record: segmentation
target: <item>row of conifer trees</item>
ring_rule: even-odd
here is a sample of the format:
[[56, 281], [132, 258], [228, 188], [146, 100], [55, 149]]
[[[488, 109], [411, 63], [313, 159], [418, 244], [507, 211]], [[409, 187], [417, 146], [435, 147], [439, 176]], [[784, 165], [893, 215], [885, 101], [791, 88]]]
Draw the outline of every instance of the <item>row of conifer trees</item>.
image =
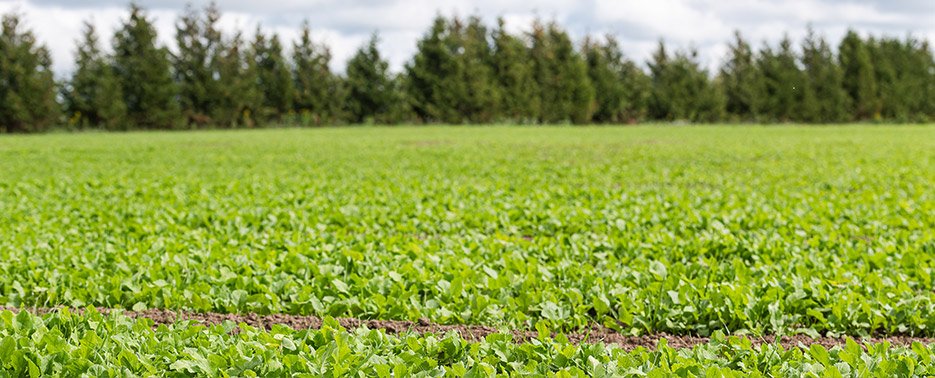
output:
[[935, 59], [928, 42], [912, 38], [866, 37], [850, 31], [835, 48], [811, 29], [797, 48], [789, 38], [756, 50], [738, 32], [718, 72], [707, 72], [694, 49], [672, 51], [662, 41], [645, 67], [625, 57], [613, 36], [576, 43], [559, 24], [535, 20], [527, 34], [507, 33], [502, 19], [492, 29], [478, 17], [450, 18], [438, 16], [417, 44], [417, 51], [399, 74], [392, 73], [380, 52], [376, 34], [355, 53], [340, 76], [330, 70], [331, 54], [327, 46], [314, 42], [307, 22], [288, 50], [278, 36], [259, 29], [248, 39], [243, 33], [225, 34], [217, 26], [222, 14], [214, 3], [203, 9], [188, 8], [176, 21], [175, 52], [159, 45], [153, 20], [135, 4], [112, 37], [112, 47], [105, 53], [96, 29], [88, 22], [77, 45], [75, 71], [60, 83], [54, 79], [49, 52], [22, 23], [19, 14], [3, 15], [0, 45], [0, 132], [35, 132], [57, 127], [117, 130], [256, 127], [273, 124], [315, 125], [357, 123], [626, 123], [652, 121], [725, 122], [780, 122], [927, 121], [935, 119]]

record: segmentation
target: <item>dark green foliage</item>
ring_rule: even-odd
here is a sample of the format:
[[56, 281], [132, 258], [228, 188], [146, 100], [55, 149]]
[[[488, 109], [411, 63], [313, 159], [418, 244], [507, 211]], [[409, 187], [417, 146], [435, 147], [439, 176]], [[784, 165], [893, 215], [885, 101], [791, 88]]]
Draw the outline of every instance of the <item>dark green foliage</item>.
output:
[[224, 50], [220, 52], [216, 63], [218, 72], [217, 79], [219, 89], [214, 106], [211, 110], [212, 118], [217, 125], [223, 127], [254, 127], [257, 123], [256, 114], [262, 106], [262, 97], [258, 84], [256, 59], [252, 50], [245, 48], [241, 35], [238, 33], [226, 44]]
[[460, 96], [448, 100], [454, 105], [456, 111], [463, 116], [463, 121], [474, 123], [491, 123], [498, 115], [501, 93], [493, 69], [493, 52], [489, 39], [489, 33], [479, 17], [471, 16], [465, 26], [460, 19], [453, 20], [450, 24], [449, 38], [456, 55], [458, 76], [452, 86], [460, 86], [459, 90], [454, 92]]
[[300, 40], [293, 44], [293, 78], [295, 94], [293, 100], [293, 107], [300, 123], [317, 125], [333, 123], [340, 119], [340, 113], [343, 102], [343, 90], [341, 80], [330, 71], [331, 52], [327, 46], [317, 44], [312, 41], [310, 26], [307, 22], [303, 24]]
[[522, 39], [509, 33], [505, 29], [505, 21], [500, 17], [497, 28], [493, 33], [493, 49], [492, 64], [494, 75], [500, 90], [500, 99], [499, 112], [501, 118], [515, 122], [528, 122], [536, 119], [540, 111], [540, 105], [538, 95], [538, 85], [533, 75], [533, 69], [528, 48]]
[[490, 122], [506, 119], [522, 121], [532, 119], [542, 122], [589, 122], [593, 108], [593, 90], [588, 79], [586, 63], [575, 49], [568, 35], [555, 24], [544, 25], [538, 21], [532, 36], [533, 44], [528, 50], [520, 39], [505, 32], [502, 21], [492, 37], [477, 17], [470, 18], [466, 25], [459, 19], [447, 20], [439, 15], [428, 33], [419, 41], [417, 54], [406, 67], [407, 93], [417, 117], [426, 122], [462, 123], [467, 122]]
[[792, 42], [787, 36], [780, 42], [778, 51], [765, 45], [758, 58], [758, 68], [761, 73], [763, 82], [763, 92], [760, 96], [763, 100], [762, 112], [766, 120], [776, 122], [787, 122], [798, 120], [802, 99], [805, 92], [805, 77], [797, 62], [798, 59], [792, 47]]
[[534, 70], [534, 76], [539, 85], [540, 107], [539, 121], [543, 123], [568, 122], [585, 123], [590, 121], [595, 107], [595, 92], [588, 76], [587, 63], [575, 49], [569, 35], [554, 22], [544, 24], [537, 19], [534, 23], [531, 35], [532, 43], [531, 54]]
[[122, 90], [127, 108], [128, 122], [136, 128], [149, 129], [168, 129], [180, 127], [181, 115], [176, 97], [178, 93], [177, 86], [172, 78], [168, 49], [156, 45], [157, 37], [155, 28], [143, 10], [133, 3], [130, 7], [129, 17], [123, 21], [114, 38], [114, 69]]
[[613, 66], [622, 59], [622, 55], [617, 47], [616, 42], [608, 36], [608, 44], [602, 44], [590, 39], [586, 39], [583, 46], [584, 55], [588, 65], [589, 78], [595, 89], [596, 110], [593, 116], [594, 122], [611, 123], [619, 123], [621, 119], [621, 114], [625, 104], [625, 89]]
[[389, 63], [381, 56], [378, 48], [379, 38], [377, 34], [373, 34], [367, 44], [359, 49], [356, 53], [348, 62], [346, 71], [347, 101], [347, 110], [349, 121], [357, 123], [391, 123], [400, 121], [399, 107], [403, 104], [395, 81], [388, 70]]
[[627, 88], [627, 105], [624, 109], [623, 118], [626, 122], [638, 122], [647, 119], [649, 115], [649, 109], [652, 93], [652, 79], [648, 74], [633, 61], [626, 61], [623, 66], [621, 72], [622, 76], [621, 80], [625, 88]]
[[[567, 32], [554, 22], [533, 21], [528, 34], [512, 35], [501, 18], [492, 30], [478, 17], [463, 18], [438, 16], [417, 44], [417, 51], [401, 73], [393, 73], [378, 49], [376, 35], [347, 62], [346, 75], [335, 74], [330, 68], [332, 56], [328, 46], [314, 42], [307, 22], [287, 58], [280, 37], [257, 28], [254, 40], [244, 43], [240, 30], [225, 36], [218, 25], [222, 14], [214, 2], [199, 10], [189, 6], [176, 23], [177, 55], [158, 45], [154, 24], [136, 4], [113, 38], [113, 55], [103, 54], [92, 26], [87, 25], [77, 50], [75, 72], [56, 89], [48, 51], [28, 31], [23, 32], [17, 15], [5, 15], [0, 68], [0, 132], [43, 131], [62, 121], [67, 127], [117, 130], [195, 127], [255, 127], [267, 122], [322, 125], [342, 123], [566, 123], [631, 123], [645, 121], [703, 122], [797, 122], [820, 123], [887, 120], [906, 122], [935, 121], [935, 58], [927, 40], [863, 37], [850, 30], [836, 49], [810, 29], [799, 51], [787, 36], [777, 45], [755, 49], [736, 31], [725, 61], [713, 78], [701, 64], [694, 49], [670, 52], [662, 42], [646, 68], [627, 59], [613, 36], [598, 40], [586, 37], [578, 49]], [[57, 98], [66, 112], [62, 118]]]
[[51, 70], [51, 62], [48, 50], [43, 46], [38, 44], [32, 32], [22, 28], [20, 15], [14, 13], [2, 15], [2, 35], [0, 35], [0, 132], [34, 132], [47, 130], [59, 117], [59, 107], [55, 100], [56, 87]]
[[462, 69], [458, 55], [459, 42], [457, 36], [452, 36], [449, 22], [440, 15], [435, 18], [429, 31], [418, 41], [416, 54], [406, 66], [406, 91], [411, 105], [417, 117], [424, 122], [462, 123], [464, 116], [458, 112], [453, 101], [464, 97], [465, 86], [460, 81]]
[[252, 54], [256, 64], [258, 85], [261, 98], [261, 106], [255, 118], [263, 120], [281, 121], [284, 116], [292, 112], [292, 104], [294, 92], [293, 82], [289, 65], [283, 54], [283, 48], [278, 35], [274, 34], [268, 38], [258, 27], [252, 48]]
[[90, 22], [86, 22], [84, 28], [82, 39], [78, 44], [77, 50], [76, 69], [70, 80], [63, 89], [64, 110], [68, 124], [78, 128], [100, 128], [110, 130], [125, 130], [130, 126], [126, 124], [126, 106], [123, 99], [122, 90], [108, 58], [101, 53], [97, 34], [94, 27]]
[[229, 90], [222, 87], [219, 76], [221, 54], [224, 49], [221, 32], [218, 25], [221, 15], [215, 3], [211, 2], [201, 13], [189, 5], [184, 15], [176, 22], [176, 41], [179, 52], [173, 56], [174, 74], [179, 87], [180, 107], [190, 125], [203, 126], [216, 123], [215, 116], [224, 91]]
[[678, 52], [672, 56], [667, 52], [664, 43], [661, 41], [649, 65], [653, 80], [652, 93], [650, 108], [651, 115], [658, 119], [672, 121], [713, 122], [723, 117], [724, 101], [723, 95], [709, 77], [707, 71], [701, 68], [697, 60], [697, 51]]
[[501, 94], [494, 66], [494, 59], [487, 29], [477, 17], [469, 18], [467, 24], [457, 17], [450, 20], [437, 16], [429, 32], [419, 41], [417, 54], [406, 68], [407, 83], [406, 88], [416, 114], [423, 122], [442, 122], [454, 124], [467, 122], [484, 123], [495, 121], [498, 117]]
[[865, 43], [854, 30], [849, 30], [839, 46], [839, 56], [840, 64], [844, 74], [844, 87], [851, 100], [853, 117], [859, 120], [875, 119], [880, 117], [880, 103], [877, 91], [877, 84], [870, 52]]
[[913, 75], [917, 75], [920, 84], [916, 91], [920, 94], [913, 98], [909, 103], [910, 112], [914, 114], [914, 118], [921, 120], [935, 120], [935, 101], [930, 100], [935, 98], [935, 56], [933, 56], [933, 50], [928, 41], [920, 41], [913, 39], [908, 39], [905, 44], [911, 52], [910, 56], [913, 63], [909, 65], [912, 69], [905, 71], [903, 81], [912, 83]]
[[875, 81], [877, 85], [877, 97], [880, 101], [881, 113], [882, 118], [903, 121], [922, 121], [935, 119], [935, 81], [935, 59], [932, 55], [932, 51], [927, 41], [920, 41], [911, 37], [901, 41], [893, 38], [870, 39], [866, 44], [874, 64]]
[[648, 77], [632, 62], [625, 59], [617, 41], [613, 36], [607, 35], [603, 44], [589, 39], [584, 42], [584, 53], [588, 66], [588, 71], [590, 80], [595, 89], [597, 106], [593, 118], [595, 122], [611, 123], [634, 122], [645, 116], [649, 89]]
[[417, 51], [412, 60], [405, 65], [406, 72], [405, 89], [412, 108], [418, 118], [424, 122], [439, 121], [442, 117], [439, 107], [439, 94], [442, 90], [440, 85], [442, 78], [449, 75], [448, 67], [453, 65], [443, 41], [443, 37], [446, 27], [446, 20], [439, 15], [434, 20], [430, 29], [417, 43]]
[[725, 94], [725, 110], [732, 119], [747, 121], [753, 121], [759, 118], [762, 106], [763, 83], [761, 74], [756, 64], [754, 52], [749, 44], [742, 36], [739, 31], [735, 31], [734, 40], [730, 45], [727, 60], [720, 70], [720, 82]]
[[802, 61], [806, 78], [805, 90], [807, 91], [802, 102], [801, 120], [822, 123], [847, 121], [849, 117], [847, 113], [849, 98], [843, 88], [843, 75], [840, 68], [835, 62], [835, 58], [831, 49], [824, 38], [815, 34], [810, 27], [808, 34], [803, 44]]

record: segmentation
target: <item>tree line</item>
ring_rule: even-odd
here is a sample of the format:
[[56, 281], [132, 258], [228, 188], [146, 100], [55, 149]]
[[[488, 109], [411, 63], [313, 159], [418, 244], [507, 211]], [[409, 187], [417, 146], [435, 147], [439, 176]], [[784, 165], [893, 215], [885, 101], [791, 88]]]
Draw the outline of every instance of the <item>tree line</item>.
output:
[[22, 23], [17, 13], [3, 15], [0, 42], [0, 132], [36, 132], [53, 128], [122, 130], [139, 129], [241, 128], [277, 124], [319, 125], [357, 123], [628, 123], [653, 121], [722, 122], [797, 122], [824, 123], [866, 121], [922, 122], [935, 120], [935, 59], [927, 41], [914, 38], [864, 37], [850, 30], [836, 48], [810, 28], [797, 49], [788, 35], [776, 45], [764, 44], [757, 50], [738, 31], [730, 44], [729, 52], [718, 72], [710, 72], [700, 63], [696, 49], [671, 50], [662, 40], [645, 67], [625, 57], [614, 35], [575, 42], [556, 22], [534, 21], [528, 33], [508, 33], [501, 18], [492, 28], [475, 16], [464, 18], [438, 16], [417, 43], [417, 51], [399, 74], [393, 74], [379, 49], [377, 33], [350, 58], [343, 74], [332, 73], [330, 48], [313, 41], [309, 23], [303, 25], [298, 39], [287, 48], [279, 36], [257, 28], [249, 39], [241, 32], [225, 33], [217, 26], [222, 14], [214, 3], [201, 10], [189, 6], [176, 22], [176, 52], [158, 44], [155, 26], [145, 10], [133, 4], [111, 39], [111, 49], [106, 53], [92, 23], [86, 23], [76, 49], [76, 69], [63, 83], [54, 80], [49, 52]]

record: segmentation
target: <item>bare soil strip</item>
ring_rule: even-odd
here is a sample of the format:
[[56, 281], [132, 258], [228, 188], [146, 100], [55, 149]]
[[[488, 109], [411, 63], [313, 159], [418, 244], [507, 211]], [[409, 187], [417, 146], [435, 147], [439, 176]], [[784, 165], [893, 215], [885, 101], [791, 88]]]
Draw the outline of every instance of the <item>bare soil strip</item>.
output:
[[[262, 315], [254, 314], [197, 313], [193, 312], [153, 309], [140, 312], [120, 310], [124, 315], [133, 318], [147, 318], [153, 320], [157, 325], [189, 320], [209, 325], [214, 325], [229, 321], [269, 330], [274, 325], [282, 325], [297, 329], [319, 329], [322, 325], [322, 319], [317, 317], [281, 314]], [[473, 325], [444, 325], [432, 323], [425, 319], [416, 322], [393, 320], [365, 320], [353, 318], [336, 318], [337, 322], [346, 329], [365, 327], [369, 329], [383, 329], [388, 334], [396, 335], [408, 333], [427, 334], [444, 334], [450, 332], [457, 332], [467, 341], [481, 341], [488, 335], [502, 332], [496, 327]], [[640, 336], [628, 336], [606, 328], [596, 326], [592, 328], [564, 334], [571, 343], [599, 343], [614, 344], [631, 351], [639, 347], [654, 349], [660, 339], [666, 339], [669, 346], [676, 348], [688, 348], [711, 341], [706, 337], [659, 334]], [[803, 335], [781, 336], [777, 342], [785, 348], [804, 347], [817, 343], [827, 348], [843, 345], [847, 339], [827, 337], [815, 338]], [[857, 340], [878, 343], [886, 341], [894, 345], [907, 346], [916, 341], [926, 345], [935, 344], [935, 338], [927, 338], [907, 336], [870, 337]], [[536, 331], [514, 330], [510, 331], [517, 342], [526, 342], [537, 338]], [[777, 340], [775, 336], [749, 337], [753, 345], [775, 344]], [[24, 308], [29, 312], [42, 315], [55, 311], [59, 308]], [[105, 314], [119, 310], [98, 307], [98, 312]], [[0, 306], [0, 310], [20, 311], [14, 307]], [[84, 309], [70, 309], [74, 313], [83, 313]]]

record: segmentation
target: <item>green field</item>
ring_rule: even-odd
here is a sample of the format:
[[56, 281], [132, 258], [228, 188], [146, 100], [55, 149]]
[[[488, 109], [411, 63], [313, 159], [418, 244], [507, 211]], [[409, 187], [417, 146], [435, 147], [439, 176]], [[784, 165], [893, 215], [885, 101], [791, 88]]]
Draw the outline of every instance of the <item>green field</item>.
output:
[[[276, 313], [494, 326], [499, 328], [575, 332], [597, 324], [631, 336], [664, 333], [683, 335], [935, 336], [935, 128], [923, 126], [764, 127], [760, 126], [645, 127], [415, 127], [16, 136], [0, 137], [0, 305], [20, 307], [91, 306], [140, 310], [154, 308], [231, 313]], [[0, 362], [10, 372], [53, 372], [56, 366], [100, 376], [108, 368], [145, 376], [172, 367], [177, 373], [224, 370], [232, 375], [312, 372], [332, 360], [369, 377], [397, 365], [396, 375], [480, 373], [566, 372], [612, 376], [658, 369], [704, 375], [723, 369], [776, 375], [888, 373], [935, 374], [935, 345], [898, 348], [876, 343], [867, 351], [842, 346], [824, 354], [813, 349], [750, 348], [739, 338], [688, 349], [627, 352], [613, 346], [564, 344], [560, 339], [518, 345], [499, 337], [473, 344], [452, 335], [395, 337], [364, 330], [252, 330], [234, 335], [219, 326], [208, 329], [188, 323], [159, 327], [117, 316], [55, 314], [43, 316], [6, 313], [0, 319], [0, 355], [22, 355]]]

